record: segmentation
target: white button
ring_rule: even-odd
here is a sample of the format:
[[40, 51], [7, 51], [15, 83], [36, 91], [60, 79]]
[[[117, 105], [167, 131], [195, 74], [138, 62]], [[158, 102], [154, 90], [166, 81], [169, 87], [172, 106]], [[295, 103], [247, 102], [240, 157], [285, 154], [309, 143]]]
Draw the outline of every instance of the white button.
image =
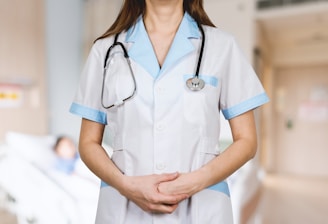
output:
[[166, 168], [166, 165], [163, 163], [157, 163], [156, 166], [157, 171], [158, 170], [162, 170]]
[[166, 126], [163, 124], [157, 124], [156, 128], [158, 131], [162, 131], [165, 130]]
[[161, 94], [165, 93], [165, 88], [159, 86], [156, 88], [156, 92], [159, 94]]

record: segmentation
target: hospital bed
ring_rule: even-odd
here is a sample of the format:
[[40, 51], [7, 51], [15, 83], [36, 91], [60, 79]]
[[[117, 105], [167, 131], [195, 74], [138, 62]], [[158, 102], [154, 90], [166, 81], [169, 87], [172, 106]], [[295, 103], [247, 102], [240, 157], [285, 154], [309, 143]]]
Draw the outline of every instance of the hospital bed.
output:
[[17, 216], [18, 224], [87, 224], [94, 223], [98, 197], [100, 182], [86, 167], [81, 160], [77, 161], [75, 173], [69, 175], [54, 169], [52, 165], [56, 157], [52, 149], [55, 140], [55, 136], [36, 136], [11, 132], [6, 135], [5, 142], [0, 144], [0, 187], [8, 197], [7, 208]]

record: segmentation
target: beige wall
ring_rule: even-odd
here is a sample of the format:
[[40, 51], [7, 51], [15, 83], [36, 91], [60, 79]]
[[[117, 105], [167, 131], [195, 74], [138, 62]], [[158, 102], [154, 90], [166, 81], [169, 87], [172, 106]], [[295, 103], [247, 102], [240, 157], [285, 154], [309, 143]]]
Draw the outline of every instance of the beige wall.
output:
[[38, 0], [21, 1], [19, 0], [2, 0], [0, 3], [0, 28], [1, 32], [0, 39], [0, 83], [15, 82], [21, 83], [24, 78], [33, 84], [28, 86], [23, 86], [23, 93], [24, 98], [23, 103], [20, 107], [14, 108], [0, 108], [0, 141], [3, 140], [5, 132], [9, 130], [16, 131], [20, 131], [37, 134], [44, 134], [47, 130], [45, 82], [45, 53], [44, 20], [44, 1]]
[[[256, 37], [255, 44], [258, 51], [256, 66], [256, 70], [261, 79], [265, 89], [271, 100], [274, 93], [274, 86], [273, 82], [274, 74], [274, 67], [272, 55], [272, 50], [263, 33], [263, 31], [257, 24], [256, 29]], [[260, 121], [261, 125], [258, 129], [260, 134], [259, 143], [259, 151], [260, 161], [267, 171], [272, 170], [273, 162], [272, 158], [273, 148], [272, 150], [273, 140], [272, 136], [274, 135], [272, 126], [274, 125], [274, 121], [272, 118], [272, 103], [270, 102], [262, 107], [260, 115]]]
[[328, 162], [327, 164], [328, 152], [327, 148], [328, 142], [328, 75], [328, 65], [322, 65], [287, 67], [277, 68], [274, 80], [275, 89], [272, 102], [273, 106], [273, 118], [274, 122], [273, 129], [276, 134], [273, 136], [273, 153], [274, 171], [282, 173], [301, 175], [328, 177]]
[[105, 32], [109, 28], [116, 18], [119, 11], [121, 7], [122, 0], [110, 0], [112, 1], [105, 0], [101, 0], [91, 1], [85, 1], [84, 7], [85, 15], [85, 21], [84, 50], [84, 54], [87, 55], [92, 45], [94, 40]]
[[[320, 90], [328, 99], [327, 58], [327, 42], [316, 38], [312, 39], [314, 30], [320, 31], [321, 22], [321, 15], [326, 18], [327, 6], [313, 4], [313, 8], [308, 6], [264, 11], [258, 12], [256, 17], [258, 28], [257, 37], [257, 44], [261, 51], [261, 55], [264, 65], [263, 82], [272, 102], [263, 107], [262, 126], [261, 161], [266, 171], [288, 174], [315, 176], [328, 176], [328, 167], [325, 159], [328, 155], [326, 149], [327, 142], [324, 136], [328, 133], [327, 124], [327, 113], [328, 107], [322, 105], [328, 103], [325, 98], [326, 103], [319, 103], [319, 108], [312, 106], [304, 107], [304, 101], [312, 102], [311, 94]], [[298, 115], [305, 108], [314, 112], [308, 114], [308, 119]], [[295, 44], [307, 37], [309, 43]], [[322, 120], [315, 122], [309, 120], [311, 116]], [[314, 113], [326, 113], [326, 115], [319, 115]]]
[[211, 19], [216, 26], [234, 35], [239, 45], [249, 60], [252, 61], [253, 55], [253, 49], [255, 42], [255, 26], [254, 22], [255, 16], [255, 0], [205, 0], [204, 5], [205, 9]]

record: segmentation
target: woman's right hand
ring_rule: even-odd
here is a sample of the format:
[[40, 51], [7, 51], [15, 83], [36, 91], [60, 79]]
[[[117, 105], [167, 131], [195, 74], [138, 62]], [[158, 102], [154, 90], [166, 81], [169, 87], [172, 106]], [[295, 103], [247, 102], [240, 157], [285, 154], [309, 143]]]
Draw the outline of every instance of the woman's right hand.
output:
[[158, 187], [160, 183], [172, 181], [176, 179], [180, 175], [177, 173], [172, 173], [170, 174], [156, 174], [144, 176], [124, 176], [124, 188], [119, 192], [127, 198], [132, 201], [136, 204], [142, 209], [147, 212], [156, 213], [171, 213], [175, 211], [178, 206], [179, 202], [180, 202], [189, 196], [185, 194], [171, 195], [167, 195], [159, 192]]

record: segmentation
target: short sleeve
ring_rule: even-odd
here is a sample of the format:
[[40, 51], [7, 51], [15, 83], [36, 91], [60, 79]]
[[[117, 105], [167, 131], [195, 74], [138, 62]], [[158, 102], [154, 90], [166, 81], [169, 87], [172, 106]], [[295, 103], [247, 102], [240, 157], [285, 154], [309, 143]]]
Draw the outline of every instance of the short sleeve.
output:
[[249, 62], [247, 61], [245, 57], [241, 51], [234, 38], [231, 38], [229, 48], [227, 52], [225, 73], [223, 75], [221, 84], [220, 105], [223, 114], [226, 119], [230, 119], [242, 114], [248, 111], [256, 108], [268, 102], [269, 99], [263, 87]]
[[70, 108], [70, 112], [74, 114], [78, 115], [84, 118], [103, 124], [107, 124], [107, 117], [105, 109], [102, 107], [101, 102], [102, 80], [103, 78], [103, 61], [100, 53], [98, 49], [99, 47], [96, 42], [91, 49], [83, 70], [81, 76], [80, 82], [73, 101]]

